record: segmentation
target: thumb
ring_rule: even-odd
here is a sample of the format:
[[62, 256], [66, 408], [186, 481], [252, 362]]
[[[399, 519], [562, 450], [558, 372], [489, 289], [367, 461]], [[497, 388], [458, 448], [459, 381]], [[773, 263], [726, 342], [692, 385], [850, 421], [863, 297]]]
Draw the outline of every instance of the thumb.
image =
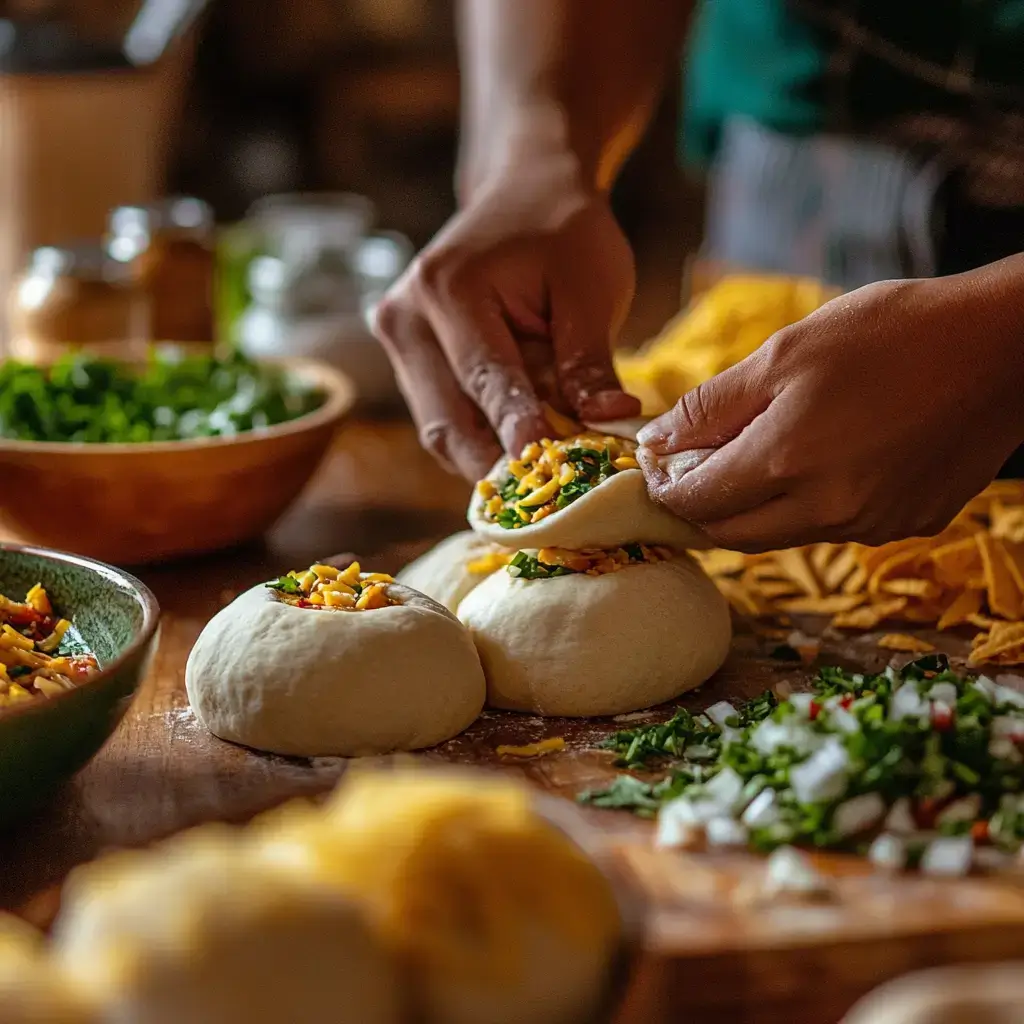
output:
[[719, 448], [735, 438], [758, 416], [766, 410], [774, 397], [756, 354], [699, 385], [680, 398], [671, 410], [646, 424], [638, 434], [638, 442], [655, 455], [666, 455], [689, 450]]

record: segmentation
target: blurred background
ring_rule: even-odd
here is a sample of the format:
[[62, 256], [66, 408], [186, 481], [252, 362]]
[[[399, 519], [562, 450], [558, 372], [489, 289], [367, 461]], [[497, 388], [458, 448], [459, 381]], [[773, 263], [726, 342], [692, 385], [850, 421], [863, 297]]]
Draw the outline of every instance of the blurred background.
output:
[[[39, 359], [72, 342], [96, 348], [162, 339], [198, 343], [229, 335], [254, 354], [321, 354], [343, 337], [352, 341], [352, 362], [364, 366], [366, 393], [383, 389], [365, 333], [365, 313], [416, 248], [424, 244], [453, 210], [453, 170], [458, 131], [459, 85], [452, 0], [8, 0], [0, 3], [0, 197], [4, 227], [0, 282], [8, 299], [2, 337], [14, 355]], [[684, 258], [700, 236], [701, 188], [681, 175], [675, 157], [678, 89], [671, 89], [644, 142], [620, 180], [614, 206], [639, 255], [639, 296], [622, 341], [635, 345], [650, 336], [679, 308]]]

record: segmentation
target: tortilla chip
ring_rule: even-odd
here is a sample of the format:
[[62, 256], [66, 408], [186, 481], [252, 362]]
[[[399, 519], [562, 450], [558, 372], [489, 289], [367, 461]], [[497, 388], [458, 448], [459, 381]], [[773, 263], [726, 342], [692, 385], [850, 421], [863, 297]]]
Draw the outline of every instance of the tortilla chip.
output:
[[916, 602], [912, 600], [899, 614], [900, 620], [910, 623], [931, 625], [937, 623], [942, 613], [942, 606], [936, 602]]
[[703, 569], [711, 576], [728, 575], [741, 572], [746, 564], [746, 557], [743, 553], [722, 549], [713, 549], [693, 552]]
[[778, 601], [780, 607], [790, 614], [809, 614], [832, 615], [842, 612], [848, 612], [862, 605], [868, 598], [863, 594], [836, 594], [822, 597], [812, 597], [808, 596], [786, 600]]
[[809, 558], [810, 563], [817, 577], [820, 579], [836, 554], [841, 548], [825, 543], [819, 543], [811, 546]]
[[906, 634], [886, 634], [877, 641], [877, 646], [883, 649], [900, 652], [917, 653], [930, 653], [936, 650], [934, 645], [922, 639]]
[[911, 574], [916, 575], [916, 571], [928, 551], [927, 542], [915, 541], [904, 542], [902, 547], [892, 552], [888, 557], [869, 572], [868, 589], [870, 594], [877, 595], [881, 593], [883, 583], [897, 575], [906, 576]]
[[715, 580], [718, 588], [733, 608], [742, 615], [756, 618], [767, 613], [768, 609], [764, 607], [755, 594], [751, 593], [749, 589], [736, 580], [725, 577]]
[[1020, 617], [1022, 609], [1022, 595], [1007, 565], [1003, 550], [996, 546], [997, 542], [987, 534], [978, 534], [978, 545], [982, 561], [987, 593], [987, 603], [992, 612], [1009, 620], [1015, 620]]
[[883, 621], [896, 615], [904, 609], [908, 602], [907, 598], [901, 597], [885, 602], [879, 603], [865, 607], [856, 608], [851, 611], [839, 613], [833, 619], [831, 625], [836, 628], [870, 630]]
[[867, 570], [864, 565], [858, 565], [856, 569], [849, 575], [843, 583], [841, 588], [843, 593], [851, 594], [861, 592], [866, 585], [868, 577]]
[[970, 617], [979, 613], [982, 605], [983, 593], [979, 590], [965, 590], [959, 594], [942, 614], [938, 621], [937, 628], [941, 631], [970, 622]]
[[1001, 550], [1007, 569], [1021, 594], [1024, 595], [1024, 545], [1005, 539], [996, 540], [996, 546]]
[[800, 586], [789, 580], [766, 580], [753, 583], [747, 579], [743, 581], [760, 596], [773, 601], [783, 598], [795, 597], [802, 594]]
[[975, 536], [967, 538], [937, 547], [929, 554], [929, 560], [932, 564], [932, 572], [937, 581], [948, 586], [960, 586], [970, 576], [981, 569], [981, 559]]
[[841, 585], [858, 567], [858, 553], [856, 547], [852, 545], [846, 545], [821, 573], [822, 581], [827, 592], [835, 592]]
[[918, 577], [914, 578], [902, 578], [890, 579], [881, 585], [881, 591], [899, 596], [915, 597], [924, 600], [933, 600], [942, 594], [942, 589], [939, 585], [928, 579]]
[[813, 597], [821, 597], [822, 593], [820, 585], [808, 561], [803, 549], [795, 548], [781, 551], [776, 554], [776, 563], [789, 578], [800, 585], [806, 595]]
[[978, 661], [991, 660], [1002, 653], [1014, 651], [1019, 648], [1024, 648], [1024, 622], [1007, 622], [993, 621], [988, 634], [983, 642], [975, 646], [971, 654], [971, 661]]

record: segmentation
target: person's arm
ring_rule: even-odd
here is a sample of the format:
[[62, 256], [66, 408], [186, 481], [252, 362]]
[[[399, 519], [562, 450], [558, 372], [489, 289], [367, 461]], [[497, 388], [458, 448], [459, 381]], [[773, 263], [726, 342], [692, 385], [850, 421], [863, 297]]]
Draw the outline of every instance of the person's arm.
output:
[[635, 4], [622, 0], [462, 0], [460, 44], [464, 89], [459, 179], [461, 199], [470, 199], [476, 185], [491, 172], [504, 170], [522, 161], [572, 154], [585, 185], [606, 192], [641, 136], [671, 68], [678, 60], [695, 0], [644, 0]]
[[[483, 476], [502, 448], [511, 453], [549, 433], [539, 392], [546, 389], [582, 420], [604, 421], [637, 415], [640, 403], [623, 392], [612, 365], [611, 344], [633, 298], [633, 254], [610, 209], [607, 194], [620, 167], [639, 138], [673, 59], [678, 59], [691, 2], [675, 0], [463, 0], [464, 123], [459, 172], [459, 210], [420, 255], [378, 308], [375, 332], [387, 350], [425, 446], [448, 465], [471, 478]], [[540, 357], [527, 364], [525, 348]]]
[[963, 274], [944, 278], [878, 283], [837, 298], [809, 317], [774, 335], [753, 355], [689, 393], [671, 411], [643, 428], [639, 456], [652, 495], [685, 519], [701, 523], [716, 542], [725, 547], [755, 551], [826, 541], [856, 541], [869, 544], [939, 533], [974, 495], [992, 480], [1024, 437], [1024, 254]]

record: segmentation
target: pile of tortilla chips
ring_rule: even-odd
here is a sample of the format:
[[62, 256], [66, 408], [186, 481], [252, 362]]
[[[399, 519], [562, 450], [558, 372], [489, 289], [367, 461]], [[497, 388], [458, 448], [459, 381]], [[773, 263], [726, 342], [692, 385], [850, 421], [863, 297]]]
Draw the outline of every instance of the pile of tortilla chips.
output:
[[665, 412], [688, 390], [747, 357], [775, 332], [807, 316], [838, 292], [814, 280], [772, 275], [739, 275], [725, 278], [696, 298], [689, 307], [668, 323], [660, 334], [634, 353], [616, 354], [616, 369], [626, 390], [641, 399], [644, 415], [653, 416]]
[[[746, 618], [787, 623], [790, 615], [828, 615], [835, 629], [870, 630], [887, 623], [948, 630], [959, 626], [975, 629], [970, 662], [1003, 665], [1024, 665], [1024, 481], [997, 481], [971, 502], [943, 533], [931, 539], [909, 539], [874, 548], [854, 544], [838, 545], [823, 544], [753, 556], [720, 550], [695, 553], [735, 610]], [[930, 645], [915, 637], [892, 634], [881, 638], [878, 645], [895, 650], [924, 651]]]

